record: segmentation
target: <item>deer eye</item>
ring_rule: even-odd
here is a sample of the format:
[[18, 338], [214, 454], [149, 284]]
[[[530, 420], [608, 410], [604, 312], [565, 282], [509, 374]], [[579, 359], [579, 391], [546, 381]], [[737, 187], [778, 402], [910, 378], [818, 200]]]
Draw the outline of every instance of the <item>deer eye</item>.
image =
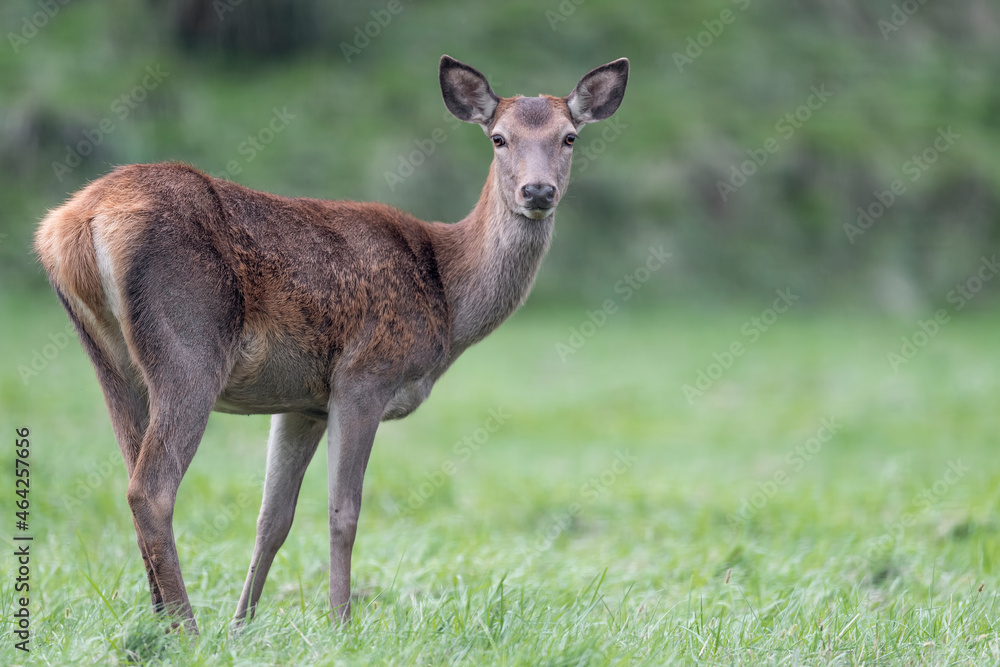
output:
[[567, 146], [572, 146], [578, 136], [574, 134], [569, 134], [564, 138], [563, 143]]
[[502, 147], [506, 145], [506, 140], [502, 136], [498, 134], [494, 134], [491, 138], [492, 141], [495, 147]]

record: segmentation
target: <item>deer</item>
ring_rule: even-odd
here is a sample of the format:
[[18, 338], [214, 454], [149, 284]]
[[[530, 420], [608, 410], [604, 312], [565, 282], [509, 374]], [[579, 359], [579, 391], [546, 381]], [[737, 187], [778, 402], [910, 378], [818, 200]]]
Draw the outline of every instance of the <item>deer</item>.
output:
[[555, 210], [568, 185], [574, 143], [581, 126], [611, 117], [623, 100], [630, 65], [624, 57], [589, 71], [567, 96], [497, 97], [483, 73], [445, 54], [439, 61], [439, 82], [445, 106], [459, 120], [481, 126], [493, 145], [493, 157], [485, 184], [470, 214], [457, 223], [426, 222], [384, 204], [276, 196], [208, 175], [183, 163], [123, 165], [88, 184], [40, 221], [34, 248], [94, 367], [128, 475], [126, 496], [155, 611], [171, 619], [171, 628], [197, 634], [197, 625], [183, 579], [172, 527], [178, 487], [199, 446], [211, 412], [271, 415], [262, 497], [251, 561], [233, 621], [237, 627], [254, 617], [271, 563], [290, 531], [303, 476], [323, 436], [327, 434], [331, 617], [338, 625], [349, 621], [351, 561], [361, 506], [364, 475], [379, 422], [407, 417], [427, 398], [435, 382], [464, 351], [491, 333], [525, 301], [553, 236]]

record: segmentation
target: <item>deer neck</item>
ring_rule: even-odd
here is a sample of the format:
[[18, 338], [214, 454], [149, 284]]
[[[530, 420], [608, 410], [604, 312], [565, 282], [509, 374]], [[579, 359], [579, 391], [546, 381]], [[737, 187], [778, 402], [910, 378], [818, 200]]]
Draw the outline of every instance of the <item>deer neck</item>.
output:
[[553, 231], [553, 214], [542, 220], [530, 219], [510, 211], [496, 192], [496, 178], [492, 164], [487, 181], [476, 205], [468, 216], [458, 223], [439, 226], [441, 232], [437, 250], [442, 279], [448, 297], [451, 322], [452, 358], [493, 331], [524, 302], [536, 277], [541, 261], [548, 247]]

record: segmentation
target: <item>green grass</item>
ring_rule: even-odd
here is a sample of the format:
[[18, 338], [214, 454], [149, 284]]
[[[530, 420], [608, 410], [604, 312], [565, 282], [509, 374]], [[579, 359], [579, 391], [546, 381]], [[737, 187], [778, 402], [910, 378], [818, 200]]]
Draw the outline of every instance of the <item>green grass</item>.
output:
[[[125, 496], [126, 478], [90, 364], [74, 340], [25, 385], [16, 371], [67, 322], [51, 294], [0, 297], [2, 429], [9, 445], [16, 425], [31, 428], [32, 654], [16, 652], [10, 635], [14, 559], [0, 557], [0, 605], [4, 626], [0, 663], [56, 664], [158, 660], [164, 664], [691, 664], [996, 664], [1000, 658], [997, 607], [1000, 483], [996, 397], [1000, 391], [1000, 316], [960, 313], [908, 364], [894, 374], [885, 357], [916, 322], [792, 309], [753, 345], [739, 331], [766, 303], [705, 312], [628, 304], [563, 364], [554, 347], [587, 317], [583, 310], [524, 311], [458, 362], [415, 416], [381, 427], [369, 467], [354, 563], [355, 619], [345, 630], [328, 622], [325, 452], [322, 448], [306, 478], [292, 532], [271, 570], [257, 619], [238, 637], [228, 631], [252, 548], [268, 419], [215, 415], [181, 490], [174, 519], [179, 552], [202, 636], [196, 641], [165, 635], [153, 619]], [[748, 349], [704, 395], [689, 404], [681, 389], [736, 339]], [[491, 409], [505, 414], [504, 424], [464, 461], [453, 447], [485, 426]], [[3, 535], [13, 534], [12, 447], [2, 449]], [[817, 434], [823, 419], [834, 420], [837, 433], [808, 459], [793, 453]], [[423, 483], [426, 497], [416, 510], [399, 511]], [[635, 463], [614, 473], [618, 451]], [[760, 504], [736, 518], [744, 499]], [[949, 476], [950, 461], [969, 469]], [[454, 475], [438, 474], [450, 459]]]

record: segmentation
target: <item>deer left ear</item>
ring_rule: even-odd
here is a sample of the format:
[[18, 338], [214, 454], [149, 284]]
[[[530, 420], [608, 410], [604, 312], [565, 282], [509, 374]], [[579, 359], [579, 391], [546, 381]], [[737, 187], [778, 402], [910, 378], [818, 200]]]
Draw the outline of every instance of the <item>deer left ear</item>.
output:
[[449, 111], [460, 120], [487, 126], [491, 123], [499, 101], [483, 74], [474, 68], [443, 54], [439, 66], [439, 79], [445, 104]]
[[606, 119], [616, 112], [623, 99], [628, 77], [629, 65], [627, 58], [622, 58], [593, 69], [584, 76], [572, 92], [564, 98], [569, 108], [573, 122], [577, 126]]

